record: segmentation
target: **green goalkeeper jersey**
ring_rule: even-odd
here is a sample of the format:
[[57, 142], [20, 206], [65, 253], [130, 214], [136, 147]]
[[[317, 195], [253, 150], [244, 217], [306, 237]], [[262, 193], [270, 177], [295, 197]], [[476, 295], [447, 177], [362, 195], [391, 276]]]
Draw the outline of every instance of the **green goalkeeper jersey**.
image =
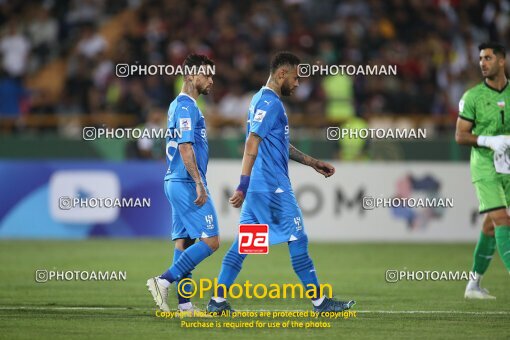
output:
[[[459, 103], [459, 117], [473, 123], [472, 133], [478, 136], [482, 135], [487, 136], [510, 135], [510, 116], [506, 111], [510, 110], [510, 87], [507, 82], [506, 86], [500, 91], [496, 90], [483, 82], [465, 92]], [[482, 179], [495, 179], [498, 175], [495, 169], [493, 158], [494, 153], [490, 148], [474, 146], [471, 150], [470, 164], [472, 181], [475, 182]], [[509, 108], [505, 108], [508, 103]]]

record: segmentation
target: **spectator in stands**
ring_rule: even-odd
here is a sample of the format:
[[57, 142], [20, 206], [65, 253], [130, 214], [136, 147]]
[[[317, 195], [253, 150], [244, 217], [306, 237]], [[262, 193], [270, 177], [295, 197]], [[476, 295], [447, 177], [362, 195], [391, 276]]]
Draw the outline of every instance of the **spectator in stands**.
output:
[[89, 60], [93, 60], [106, 50], [107, 44], [105, 40], [97, 30], [95, 29], [94, 24], [89, 23], [84, 25], [81, 32], [81, 36], [76, 48], [76, 53], [81, 56], [83, 56]]
[[57, 20], [51, 17], [47, 8], [42, 6], [35, 8], [33, 14], [34, 18], [29, 22], [27, 29], [28, 35], [33, 46], [34, 59], [33, 66], [34, 69], [39, 69], [40, 66], [48, 62], [58, 53], [58, 29], [59, 29]]
[[[141, 138], [134, 141], [128, 145], [128, 153], [132, 158], [153, 159], [161, 160], [165, 159], [166, 153], [165, 145], [166, 141], [165, 138], [157, 139], [145, 138]], [[138, 127], [140, 129], [145, 129], [146, 131], [157, 130], [166, 130], [166, 110], [161, 108], [153, 107], [149, 111], [146, 122]]]
[[65, 90], [70, 99], [68, 105], [74, 106], [78, 105], [83, 113], [90, 113], [90, 108], [89, 95], [93, 86], [90, 69], [90, 63], [85, 57], [77, 57], [74, 61], [65, 84]]
[[98, 22], [102, 17], [104, 9], [103, 7], [106, 1], [100, 0], [70, 0], [70, 7], [66, 15], [66, 20], [68, 24], [73, 25], [80, 25], [85, 23]]
[[[169, 88], [167, 78], [159, 79], [116, 78], [108, 75], [117, 63], [156, 63], [179, 65], [188, 52], [205, 53], [216, 61], [218, 82], [222, 81], [221, 93], [213, 93], [216, 102], [205, 102], [204, 113], [215, 104], [231, 116], [232, 103], [252, 91], [256, 91], [267, 76], [267, 62], [273, 53], [281, 49], [289, 49], [314, 64], [318, 60], [328, 64], [345, 64], [398, 65], [397, 76], [385, 77], [329, 77], [304, 81], [294, 98], [287, 102], [288, 113], [302, 113], [302, 117], [313, 117], [315, 123], [328, 118], [339, 121], [374, 114], [382, 115], [417, 114], [454, 117], [460, 95], [478, 76], [471, 68], [478, 58], [477, 41], [490, 40], [510, 41], [510, 7], [507, 0], [481, 1], [412, 1], [390, 0], [384, 2], [364, 0], [302, 1], [221, 1], [206, 0], [193, 2], [157, 0], [136, 0], [108, 2], [103, 0], [80, 0], [45, 2], [47, 11], [39, 10], [35, 19], [29, 14], [34, 2], [41, 8], [44, 1], [6, 2], [0, 14], [0, 53], [3, 67], [9, 76], [19, 77], [26, 73], [26, 61], [32, 45], [17, 29], [25, 26], [34, 46], [34, 52], [44, 64], [45, 46], [54, 41], [56, 22], [60, 25], [58, 47], [70, 65], [66, 100], [77, 103], [83, 112], [103, 108], [118, 114], [131, 113], [143, 118], [143, 111], [151, 105], [160, 105], [161, 97], [176, 96]], [[135, 10], [132, 20], [120, 27], [120, 40], [113, 40], [113, 56], [104, 54], [108, 47], [106, 40], [95, 28], [100, 23], [116, 20], [114, 16], [128, 7]], [[86, 60], [85, 70], [93, 74], [93, 83], [89, 85], [90, 76], [76, 71], [77, 55]], [[69, 53], [66, 46], [75, 46], [75, 53]], [[304, 128], [310, 126], [305, 118], [301, 123]], [[221, 119], [217, 128], [222, 129]]]
[[235, 83], [230, 87], [231, 89], [220, 101], [218, 105], [217, 111], [219, 115], [223, 120], [223, 124], [238, 126], [245, 126], [246, 117], [251, 100], [253, 94], [245, 91], [241, 83]]
[[7, 25], [7, 28], [4, 35], [0, 40], [0, 52], [2, 56], [2, 69], [11, 77], [20, 77], [24, 76], [27, 69], [27, 64], [31, 46], [30, 42], [21, 32], [21, 31], [13, 18]]

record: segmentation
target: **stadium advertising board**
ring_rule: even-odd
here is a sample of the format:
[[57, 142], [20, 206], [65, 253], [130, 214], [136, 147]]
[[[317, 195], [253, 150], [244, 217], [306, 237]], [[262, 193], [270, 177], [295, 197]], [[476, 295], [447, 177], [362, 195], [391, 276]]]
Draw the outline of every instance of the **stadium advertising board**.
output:
[[[348, 164], [334, 163], [337, 172], [331, 178], [325, 179], [311, 169], [290, 163], [290, 172], [296, 196], [303, 213], [304, 224], [310, 239], [314, 241], [439, 241], [443, 242], [476, 240], [480, 220], [474, 189], [466, 183], [470, 183], [469, 168], [463, 164], [416, 162], [386, 164], [382, 163]], [[0, 212], [0, 238], [63, 238], [112, 237], [167, 237], [170, 233], [171, 212], [163, 190], [164, 162], [131, 162], [119, 163], [97, 162], [60, 162], [56, 161], [38, 162], [5, 162], [0, 162], [1, 180], [4, 191]], [[239, 173], [239, 161], [214, 160], [209, 163], [208, 186], [217, 209], [222, 238], [232, 240], [238, 228], [239, 211], [228, 204], [228, 198], [237, 184], [237, 177], [231, 174]]]

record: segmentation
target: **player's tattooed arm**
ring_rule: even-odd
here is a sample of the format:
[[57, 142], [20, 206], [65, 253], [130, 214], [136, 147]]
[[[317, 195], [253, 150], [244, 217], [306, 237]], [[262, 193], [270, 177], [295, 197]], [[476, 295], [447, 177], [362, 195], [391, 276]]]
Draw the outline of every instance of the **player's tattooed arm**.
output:
[[191, 143], [183, 143], [179, 145], [179, 151], [184, 164], [188, 172], [192, 178], [197, 184], [202, 181], [199, 172], [193, 147]]
[[179, 145], [179, 152], [183, 161], [185, 167], [188, 172], [196, 184], [197, 199], [194, 202], [196, 205], [201, 206], [206, 203], [207, 197], [207, 193], [203, 182], [199, 172], [193, 147], [191, 143], [183, 143]]
[[254, 133], [250, 133], [246, 141], [244, 153], [242, 163], [242, 175], [250, 176], [254, 164], [258, 154], [258, 148], [260, 143], [262, 139], [261, 137]]
[[289, 158], [295, 161], [305, 165], [310, 166], [318, 172], [326, 177], [332, 176], [335, 172], [335, 168], [330, 164], [316, 159], [302, 152], [296, 148], [290, 143], [289, 150]]
[[242, 164], [241, 181], [238, 187], [234, 193], [229, 200], [233, 207], [237, 208], [241, 207], [246, 195], [252, 170], [258, 154], [258, 148], [262, 138], [256, 134], [252, 132], [248, 137], [246, 141], [245, 148], [243, 156]]
[[289, 146], [289, 158], [295, 161], [308, 166], [312, 166], [313, 168], [313, 164], [317, 162], [318, 160], [302, 152], [296, 148], [291, 144]]

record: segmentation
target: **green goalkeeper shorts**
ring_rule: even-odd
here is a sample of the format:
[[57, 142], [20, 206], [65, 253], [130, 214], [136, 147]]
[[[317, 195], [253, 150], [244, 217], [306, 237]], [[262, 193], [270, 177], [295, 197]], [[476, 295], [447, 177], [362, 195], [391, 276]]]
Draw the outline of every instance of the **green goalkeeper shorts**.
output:
[[484, 179], [474, 182], [475, 187], [479, 203], [479, 212], [484, 213], [503, 208], [507, 208], [510, 204], [510, 175], [500, 175], [496, 178], [492, 179]]

